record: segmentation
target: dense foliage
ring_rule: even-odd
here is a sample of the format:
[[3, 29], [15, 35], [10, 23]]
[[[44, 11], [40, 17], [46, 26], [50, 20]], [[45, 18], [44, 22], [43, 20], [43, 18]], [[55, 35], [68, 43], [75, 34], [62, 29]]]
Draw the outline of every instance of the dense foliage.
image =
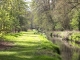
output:
[[29, 28], [35, 28], [42, 31], [45, 30], [80, 30], [80, 7], [79, 9], [80, 3], [79, 5], [80, 1], [78, 0], [64, 0], [66, 1], [62, 0], [31, 0], [33, 1], [29, 3], [24, 0], [0, 0], [0, 31], [1, 33], [10, 32], [18, 32], [22, 30], [27, 30]]
[[[18, 32], [22, 30], [27, 30], [27, 29], [28, 25], [27, 27], [28, 23], [28, 19], [29, 21], [28, 14], [29, 14], [28, 7], [28, 3], [23, 0], [0, 0], [0, 33], [6, 32], [4, 33], [11, 32]], [[27, 17], [26, 18], [26, 16], [27, 16]]]
[[79, 5], [80, 1], [78, 0], [32, 0], [32, 5], [31, 3], [32, 11], [32, 12], [34, 16], [33, 15], [34, 19], [33, 17], [34, 23], [34, 27], [38, 28], [36, 29], [49, 30], [80, 30], [80, 7], [79, 9], [80, 3]]
[[80, 33], [78, 32], [76, 33], [74, 33], [69, 36], [69, 40], [71, 44], [75, 46], [76, 44], [79, 48], [80, 44]]

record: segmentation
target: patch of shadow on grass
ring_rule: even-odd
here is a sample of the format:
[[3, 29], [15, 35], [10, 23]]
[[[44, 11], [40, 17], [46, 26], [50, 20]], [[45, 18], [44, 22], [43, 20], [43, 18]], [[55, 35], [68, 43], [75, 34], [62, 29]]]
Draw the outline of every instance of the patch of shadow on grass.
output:
[[0, 50], [4, 50], [9, 49], [13, 47], [14, 47], [14, 43], [12, 42], [0, 41]]
[[27, 56], [27, 54], [25, 57], [23, 56], [11, 55], [0, 55], [0, 60], [61, 60], [57, 57], [52, 56], [54, 57], [52, 57], [44, 55], [42, 56], [33, 56], [35, 55], [31, 56]]
[[0, 60], [31, 60], [32, 58], [31, 59], [26, 56], [27, 57], [21, 57], [14, 55], [0, 55]]

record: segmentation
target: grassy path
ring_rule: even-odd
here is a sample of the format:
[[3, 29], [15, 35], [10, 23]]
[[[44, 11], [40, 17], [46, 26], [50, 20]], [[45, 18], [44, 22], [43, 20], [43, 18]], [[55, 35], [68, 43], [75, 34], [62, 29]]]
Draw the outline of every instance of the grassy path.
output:
[[0, 50], [0, 60], [59, 60], [59, 55], [57, 54], [55, 49], [56, 47], [56, 46], [52, 44], [54, 43], [52, 43], [45, 38], [46, 37], [39, 35], [41, 34], [34, 34], [34, 32], [22, 32], [20, 36], [15, 36], [17, 37], [13, 36], [6, 36], [7, 39], [9, 39], [9, 41], [13, 41], [14, 43], [14, 47], [13, 47], [9, 49]]

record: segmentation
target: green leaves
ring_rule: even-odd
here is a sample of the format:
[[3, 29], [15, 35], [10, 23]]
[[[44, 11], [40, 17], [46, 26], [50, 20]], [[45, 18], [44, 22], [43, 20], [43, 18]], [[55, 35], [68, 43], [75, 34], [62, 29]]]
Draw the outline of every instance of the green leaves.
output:
[[71, 40], [75, 41], [79, 41], [80, 39], [80, 33], [76, 33], [72, 34], [69, 38]]
[[70, 24], [71, 24], [72, 29], [77, 30], [78, 30], [79, 20], [79, 15], [80, 17], [79, 13], [80, 13], [79, 11], [75, 11], [72, 19]]
[[[5, 0], [7, 1], [3, 0], [2, 1], [0, 5], [0, 32], [4, 31], [2, 32], [6, 31], [7, 33], [7, 31], [11, 32], [16, 31], [24, 28], [21, 28], [21, 26], [25, 26], [26, 23], [27, 26], [27, 22], [26, 19], [27, 21], [26, 13], [27, 15], [27, 10], [25, 10], [29, 7], [26, 8], [27, 4], [26, 5], [25, 1], [21, 0]], [[21, 24], [24, 23], [25, 23], [25, 24]], [[26, 26], [25, 28], [27, 28]], [[25, 20], [25, 21], [24, 22], [24, 20]]]

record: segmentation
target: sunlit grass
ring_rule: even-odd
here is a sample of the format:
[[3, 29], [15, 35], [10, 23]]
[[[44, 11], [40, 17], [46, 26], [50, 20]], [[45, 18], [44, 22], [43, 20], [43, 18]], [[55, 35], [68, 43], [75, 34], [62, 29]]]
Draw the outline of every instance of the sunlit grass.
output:
[[6, 51], [0, 51], [0, 55], [9, 55], [16, 54], [18, 52], [14, 52]]
[[33, 31], [28, 31], [30, 32], [20, 32], [20, 35], [17, 36], [13, 35], [8, 35], [4, 36], [7, 42], [8, 41], [13, 41], [14, 43], [14, 47], [13, 47], [9, 49], [5, 49], [0, 51], [0, 60], [60, 60], [60, 58], [57, 58], [60, 56], [56, 55], [55, 56], [55, 52], [57, 54], [55, 51], [55, 48], [59, 48], [58, 47], [44, 37], [43, 35], [36, 34], [35, 35]]

